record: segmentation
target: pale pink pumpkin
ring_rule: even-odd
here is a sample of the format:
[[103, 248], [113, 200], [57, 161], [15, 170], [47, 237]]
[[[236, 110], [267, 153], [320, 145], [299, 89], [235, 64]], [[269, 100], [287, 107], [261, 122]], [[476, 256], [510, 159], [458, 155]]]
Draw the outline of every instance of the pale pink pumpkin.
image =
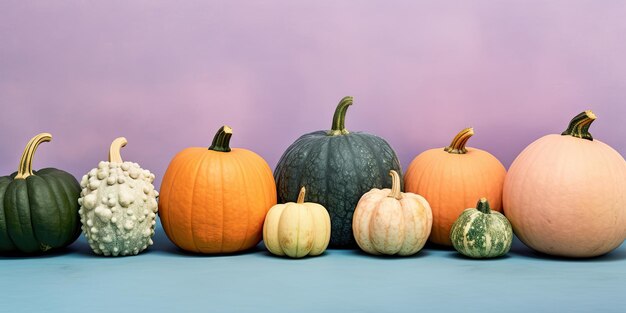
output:
[[542, 137], [531, 144], [516, 158], [509, 170], [504, 183], [503, 200], [505, 214], [512, 224], [515, 234], [528, 246], [538, 251], [552, 255], [570, 257], [591, 257], [605, 254], [617, 248], [626, 238], [626, 162], [620, 154], [605, 143], [592, 138], [588, 130], [590, 125], [597, 117], [590, 111], [586, 111], [575, 117], [562, 135], [553, 134]]
[[384, 254], [405, 256], [414, 254], [423, 248], [430, 234], [433, 220], [431, 208], [426, 199], [417, 194], [400, 192], [400, 176], [393, 170], [389, 172], [392, 177], [392, 189], [373, 189], [362, 196], [357, 205], [353, 217], [353, 233], [357, 243], [362, 250], [368, 253], [376, 255]]

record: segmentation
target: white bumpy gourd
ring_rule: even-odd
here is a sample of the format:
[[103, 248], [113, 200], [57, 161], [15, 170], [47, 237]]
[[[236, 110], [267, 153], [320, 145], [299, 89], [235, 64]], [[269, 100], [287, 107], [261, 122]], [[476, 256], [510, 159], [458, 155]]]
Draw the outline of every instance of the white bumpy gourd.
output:
[[81, 197], [78, 201], [81, 206], [79, 211], [83, 231], [92, 250], [97, 254], [108, 256], [129, 255], [135, 255], [144, 250], [153, 243], [152, 238], [156, 221], [156, 215], [158, 210], [157, 199], [158, 193], [152, 184], [155, 177], [150, 171], [143, 169], [136, 163], [122, 161], [119, 149], [127, 144], [126, 138], [121, 137], [114, 140], [111, 146], [109, 154], [109, 162], [103, 161], [82, 178], [81, 185], [82, 189]]

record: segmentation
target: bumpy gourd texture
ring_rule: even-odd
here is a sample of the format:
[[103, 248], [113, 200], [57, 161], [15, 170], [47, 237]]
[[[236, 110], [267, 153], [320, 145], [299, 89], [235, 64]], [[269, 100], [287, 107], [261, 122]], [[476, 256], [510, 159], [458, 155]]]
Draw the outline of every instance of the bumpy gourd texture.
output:
[[337, 247], [354, 246], [355, 242], [352, 232], [352, 219], [355, 208], [361, 196], [373, 188], [380, 188], [391, 185], [391, 180], [388, 174], [391, 169], [401, 173], [400, 164], [394, 151], [384, 139], [373, 135], [357, 132], [342, 135], [332, 136], [325, 131], [318, 131], [301, 136], [288, 148], [279, 161], [274, 174], [276, 182], [279, 202], [287, 202], [296, 199], [301, 186], [307, 186], [307, 200], [312, 202], [319, 203], [327, 209], [330, 215], [332, 225], [330, 245]]
[[9, 176], [0, 177], [0, 252], [15, 252], [34, 253], [67, 246], [76, 240], [80, 234], [77, 200], [80, 192], [79, 184], [71, 174], [54, 168], [45, 168], [24, 179], [14, 179], [16, 172]]
[[498, 212], [492, 210], [490, 214], [483, 213], [475, 209], [466, 209], [452, 226], [450, 237], [453, 245], [456, 250], [462, 254], [474, 258], [488, 258], [501, 256], [506, 254], [510, 249], [512, 242], [512, 228], [505, 216]]
[[155, 220], [158, 207], [156, 199], [158, 193], [152, 184], [155, 177], [150, 171], [141, 168], [137, 163], [127, 162], [120, 163], [112, 162], [100, 162], [98, 168], [94, 168], [82, 178], [81, 185], [83, 189], [79, 201], [81, 205], [80, 213], [83, 230], [93, 251], [97, 254], [117, 256], [118, 255], [135, 255], [153, 244], [152, 237], [154, 233]]
[[263, 239], [266, 246], [270, 252], [276, 255], [282, 256], [286, 255], [290, 257], [297, 258], [303, 257], [308, 255], [313, 256], [322, 254], [326, 249], [329, 243], [331, 226], [329, 215], [324, 207], [315, 203], [297, 203], [291, 202], [284, 204], [278, 204], [272, 207], [268, 213], [264, 224], [263, 233]]

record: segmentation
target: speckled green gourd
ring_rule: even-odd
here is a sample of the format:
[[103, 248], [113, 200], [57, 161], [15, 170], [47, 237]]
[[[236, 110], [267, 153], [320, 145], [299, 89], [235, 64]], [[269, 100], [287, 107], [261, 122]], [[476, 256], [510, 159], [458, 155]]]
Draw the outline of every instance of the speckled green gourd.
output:
[[511, 225], [504, 215], [496, 211], [492, 211], [489, 206], [487, 199], [482, 198], [478, 203], [476, 208], [470, 208], [465, 210], [454, 223], [451, 230], [450, 238], [454, 247], [459, 253], [472, 258], [491, 258], [505, 255], [510, 250], [513, 235]]
[[70, 174], [64, 171], [53, 168], [47, 168], [36, 171], [32, 171], [32, 162], [35, 151], [41, 143], [50, 141], [52, 137], [47, 133], [41, 133], [31, 139], [28, 143], [20, 160], [18, 171], [8, 176], [0, 177], [0, 253], [11, 253], [15, 252], [30, 253], [38, 253], [64, 247], [74, 242], [80, 234], [80, 226], [77, 201], [80, 191], [78, 181]]
[[391, 185], [390, 170], [401, 173], [400, 164], [394, 151], [384, 139], [373, 135], [360, 132], [348, 132], [345, 127], [345, 116], [348, 108], [353, 102], [352, 97], [344, 97], [337, 106], [330, 131], [318, 131], [303, 135], [294, 142], [285, 152], [278, 163], [274, 173], [277, 186], [278, 202], [283, 203], [293, 201], [297, 198], [301, 186], [307, 186], [307, 199], [326, 207], [330, 215], [332, 227], [330, 245], [334, 247], [349, 247], [356, 246], [352, 230], [352, 219], [355, 208], [361, 196], [373, 188], [381, 188]]
[[82, 178], [81, 184], [82, 190], [79, 202], [81, 206], [79, 211], [82, 224], [82, 229], [92, 250], [97, 254], [106, 256], [135, 255], [144, 250], [153, 243], [152, 239], [158, 207], [156, 198], [158, 193], [152, 184], [155, 177], [150, 171], [143, 169], [136, 163], [122, 161], [119, 150], [126, 145], [126, 138], [120, 137], [112, 143], [109, 155], [109, 162], [103, 161]]

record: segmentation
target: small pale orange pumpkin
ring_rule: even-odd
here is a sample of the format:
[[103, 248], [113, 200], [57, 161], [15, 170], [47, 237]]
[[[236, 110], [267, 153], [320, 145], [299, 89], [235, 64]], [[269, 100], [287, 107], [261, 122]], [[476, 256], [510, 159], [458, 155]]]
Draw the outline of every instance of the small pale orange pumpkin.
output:
[[201, 253], [230, 253], [248, 249], [258, 244], [261, 240], [263, 223], [267, 212], [276, 202], [276, 191], [272, 173], [267, 163], [257, 154], [249, 150], [229, 147], [232, 131], [230, 127], [224, 126], [216, 133], [212, 145], [208, 148], [195, 147], [185, 149], [176, 155], [169, 165], [162, 182], [159, 203], [159, 214], [165, 231], [170, 240], [184, 250]]
[[384, 254], [405, 256], [415, 254], [423, 248], [430, 234], [432, 223], [432, 213], [428, 202], [422, 196], [411, 193], [402, 193], [400, 189], [401, 181], [397, 172], [391, 169], [392, 183], [392, 189], [373, 189], [362, 196], [358, 203], [354, 213], [352, 226], [355, 239], [362, 250], [368, 253], [376, 255]]
[[437, 244], [451, 246], [450, 233], [453, 224], [464, 210], [475, 205], [476, 198], [488, 197], [493, 211], [502, 211], [501, 199], [503, 182], [507, 171], [496, 157], [481, 149], [466, 147], [466, 143], [474, 133], [473, 128], [466, 128], [456, 135], [449, 147], [428, 150], [417, 156], [410, 164], [405, 175], [405, 191], [423, 195], [431, 206], [433, 213], [433, 227], [429, 240]]

